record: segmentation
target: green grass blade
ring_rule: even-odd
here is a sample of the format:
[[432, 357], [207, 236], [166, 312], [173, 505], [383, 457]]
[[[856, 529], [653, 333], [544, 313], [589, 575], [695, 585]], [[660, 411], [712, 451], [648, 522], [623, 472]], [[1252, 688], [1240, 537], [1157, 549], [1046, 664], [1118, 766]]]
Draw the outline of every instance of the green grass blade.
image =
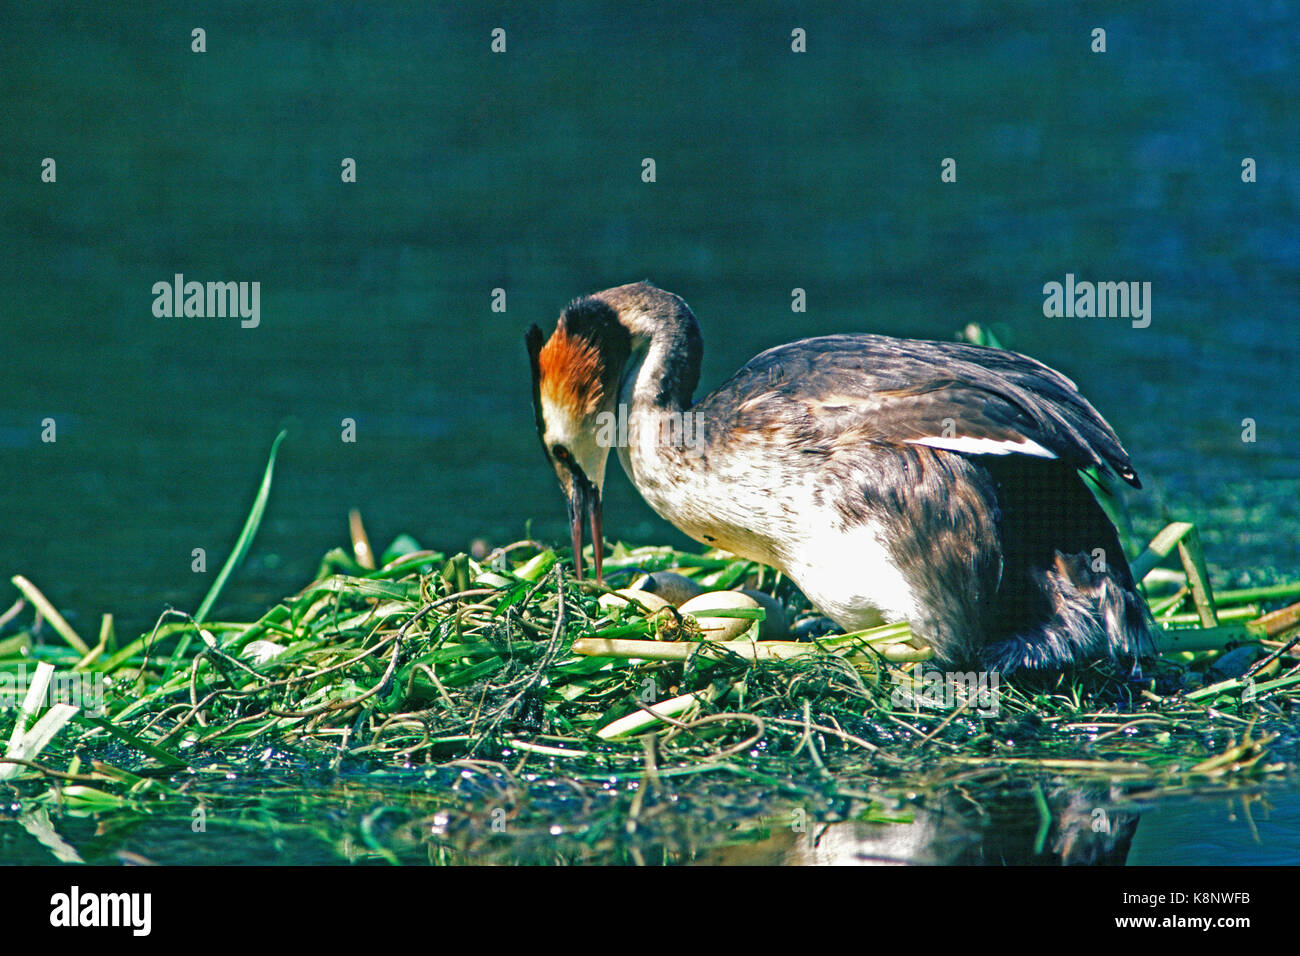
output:
[[46, 662], [39, 662], [31, 679], [25, 696], [15, 720], [6, 752], [10, 755], [16, 752], [23, 738], [33, 727], [44, 704], [48, 687], [55, 670], [54, 666]]
[[172, 752], [152, 744], [102, 718], [81, 715], [80, 721], [94, 725], [102, 729], [123, 742], [153, 757], [167, 766], [181, 768], [188, 766], [185, 760]]
[[274, 467], [279, 447], [288, 432], [282, 430], [274, 440], [262, 480], [254, 502], [233, 551], [225, 563], [194, 616], [195, 623], [202, 623], [223, 589], [228, 579], [243, 561], [260, 525], [271, 488]]
[[90, 654], [90, 648], [68, 623], [40, 590], [22, 575], [16, 575], [11, 578], [12, 583], [39, 609], [55, 630], [65, 641], [82, 655]]
[[[39, 720], [15, 743], [11, 744], [5, 755], [9, 758], [30, 761], [40, 754], [62, 727], [78, 713], [78, 708], [70, 704], [58, 703], [49, 708]], [[7, 763], [0, 763], [0, 781], [15, 777], [22, 768], [21, 764]]]
[[[220, 594], [229, 578], [241, 564], [248, 551], [260, 525], [269, 496], [278, 448], [288, 432], [283, 429], [274, 440], [260, 486], [243, 528], [232, 552], [224, 564], [193, 618], [196, 625], [201, 624]], [[185, 633], [182, 637], [168, 664], [164, 677], [164, 683], [170, 678], [177, 662], [183, 658], [192, 637], [191, 633]]]
[[1131, 564], [1135, 580], [1142, 581], [1157, 565], [1177, 547], [1186, 576], [1187, 585], [1203, 626], [1209, 629], [1218, 625], [1216, 604], [1196, 526], [1186, 522], [1174, 522], [1163, 529]]

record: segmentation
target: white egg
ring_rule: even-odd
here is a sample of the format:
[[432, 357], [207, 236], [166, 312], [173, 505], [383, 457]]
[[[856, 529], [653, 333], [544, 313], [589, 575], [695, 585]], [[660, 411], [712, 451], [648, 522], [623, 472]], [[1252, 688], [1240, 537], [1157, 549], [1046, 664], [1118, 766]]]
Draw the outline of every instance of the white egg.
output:
[[703, 640], [724, 641], [740, 638], [753, 624], [753, 618], [740, 618], [709, 616], [697, 616], [698, 612], [709, 610], [724, 610], [755, 609], [761, 607], [755, 599], [739, 591], [723, 590], [703, 593], [685, 602], [680, 609], [682, 613], [692, 615], [700, 627]]

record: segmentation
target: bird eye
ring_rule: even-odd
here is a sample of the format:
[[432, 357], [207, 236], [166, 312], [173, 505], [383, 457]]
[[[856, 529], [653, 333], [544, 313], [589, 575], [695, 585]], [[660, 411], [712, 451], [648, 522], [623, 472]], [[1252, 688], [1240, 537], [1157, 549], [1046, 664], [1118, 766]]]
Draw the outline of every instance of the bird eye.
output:
[[570, 459], [570, 452], [562, 445], [557, 445], [553, 447], [552, 452], [553, 456], [560, 462], [567, 463]]

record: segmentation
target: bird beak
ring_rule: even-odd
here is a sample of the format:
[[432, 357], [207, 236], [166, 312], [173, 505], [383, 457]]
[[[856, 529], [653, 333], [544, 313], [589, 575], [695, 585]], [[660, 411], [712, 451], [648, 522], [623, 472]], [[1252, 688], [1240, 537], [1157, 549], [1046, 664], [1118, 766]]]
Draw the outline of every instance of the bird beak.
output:
[[575, 567], [578, 579], [582, 579], [583, 523], [589, 523], [592, 536], [596, 583], [603, 583], [602, 572], [603, 548], [602, 519], [600, 493], [585, 476], [574, 475], [570, 487], [568, 506]]

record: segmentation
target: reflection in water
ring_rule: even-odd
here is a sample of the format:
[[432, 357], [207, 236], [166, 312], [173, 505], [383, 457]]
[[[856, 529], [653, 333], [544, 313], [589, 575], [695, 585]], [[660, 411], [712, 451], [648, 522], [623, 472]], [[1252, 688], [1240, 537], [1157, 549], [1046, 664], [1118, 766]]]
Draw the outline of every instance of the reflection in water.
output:
[[1120, 809], [1121, 795], [1116, 788], [1103, 785], [1086, 787], [1059, 785], [1043, 790], [1041, 811], [1038, 794], [1031, 790], [1001, 799], [996, 805], [978, 805], [964, 795], [950, 790], [934, 800], [934, 805], [915, 808], [912, 823], [873, 823], [852, 821], [808, 826], [802, 833], [787, 828], [756, 844], [719, 848], [697, 856], [697, 863], [736, 865], [1124, 865], [1138, 822], [1138, 815]]
[[[71, 806], [11, 816], [0, 806], [0, 860], [11, 866], [80, 861], [94, 866], [136, 862], [215, 865], [245, 864], [626, 865], [1140, 865], [1173, 861], [1188, 865], [1295, 864], [1300, 811], [1289, 788], [1248, 793], [1229, 783], [1167, 798], [1144, 786], [1077, 783], [1066, 778], [974, 780], [909, 797], [860, 794], [865, 802], [807, 807], [808, 826], [794, 830], [806, 811], [781, 795], [731, 780], [686, 777], [643, 800], [635, 828], [628, 825], [637, 787], [620, 785], [585, 787], [573, 779], [538, 778], [523, 792], [492, 774], [461, 774], [455, 768], [405, 774], [333, 774], [282, 767], [226, 776], [226, 765], [186, 776], [193, 788], [180, 803], [99, 809]], [[194, 809], [204, 807], [204, 828], [195, 829]]]

